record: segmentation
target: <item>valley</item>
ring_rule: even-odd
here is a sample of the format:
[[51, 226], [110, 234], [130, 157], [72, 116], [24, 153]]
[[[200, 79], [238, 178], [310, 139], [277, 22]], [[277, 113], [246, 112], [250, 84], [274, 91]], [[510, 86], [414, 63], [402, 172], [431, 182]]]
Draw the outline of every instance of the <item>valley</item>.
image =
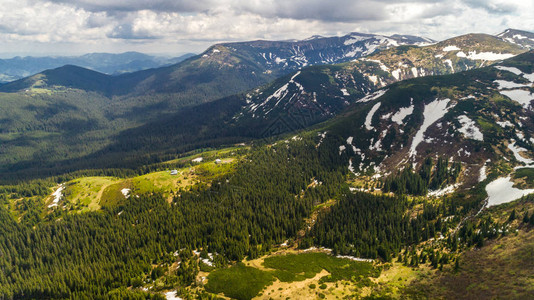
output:
[[75, 66], [64, 66], [0, 85], [0, 299], [283, 299], [526, 298], [533, 293], [534, 193], [534, 52], [531, 48], [530, 33], [508, 30], [498, 35], [468, 34], [438, 42], [416, 36], [359, 34], [294, 41], [259, 41], [215, 44], [201, 54], [169, 66], [111, 76]]

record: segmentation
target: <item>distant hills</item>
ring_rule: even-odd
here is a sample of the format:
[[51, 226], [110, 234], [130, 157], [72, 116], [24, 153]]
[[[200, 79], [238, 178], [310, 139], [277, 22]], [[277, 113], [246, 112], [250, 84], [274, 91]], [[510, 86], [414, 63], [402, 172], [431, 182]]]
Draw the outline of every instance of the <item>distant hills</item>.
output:
[[173, 58], [154, 56], [136, 52], [126, 52], [121, 54], [101, 53], [92, 53], [79, 56], [57, 56], [35, 57], [28, 56], [24, 57], [16, 57], [8, 59], [0, 59], [0, 83], [12, 81], [38, 73], [48, 69], [52, 69], [67, 65], [75, 65], [103, 73], [113, 75], [131, 72], [174, 64], [184, 60], [195, 54], [189, 53]]
[[[419, 37], [403, 35], [386, 36], [357, 33], [352, 33], [341, 37], [317, 37], [300, 41], [257, 41], [219, 44], [212, 46], [199, 55], [185, 60], [185, 56], [178, 59], [184, 61], [165, 67], [140, 71], [112, 77], [108, 76], [107, 83], [99, 82], [100, 88], [99, 92], [108, 96], [132, 94], [164, 94], [185, 92], [192, 86], [209, 96], [213, 91], [220, 97], [252, 88], [305, 66], [324, 64], [340, 63], [371, 54], [377, 51], [401, 45], [422, 45], [435, 42], [431, 40]], [[138, 53], [131, 52], [118, 55], [90, 54], [77, 58], [80, 62], [69, 61], [63, 64], [74, 65], [113, 75], [127, 72], [111, 72], [101, 71], [93, 66], [99, 63], [106, 66], [130, 64], [141, 61], [150, 61], [150, 56]], [[46, 76], [54, 76], [56, 80], [64, 77], [61, 73], [66, 70], [61, 65], [46, 74], [39, 74], [15, 83], [6, 85], [0, 90], [12, 92], [25, 90], [35, 86], [35, 78], [39, 78], [40, 88], [68, 87], [80, 89], [95, 78], [79, 76], [84, 82], [78, 86], [74, 80], [69, 79], [65, 82], [54, 80], [49, 82]]]

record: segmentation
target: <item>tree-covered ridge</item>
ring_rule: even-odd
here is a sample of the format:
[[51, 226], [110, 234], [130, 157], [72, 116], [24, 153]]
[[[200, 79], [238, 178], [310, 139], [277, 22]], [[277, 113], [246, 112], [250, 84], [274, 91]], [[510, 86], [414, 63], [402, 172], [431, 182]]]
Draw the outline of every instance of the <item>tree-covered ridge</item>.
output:
[[[0, 235], [3, 254], [0, 264], [4, 272], [1, 278], [2, 294], [7, 297], [26, 298], [110, 297], [112, 293], [119, 292], [151, 274], [151, 264], [168, 266], [177, 259], [171, 254], [180, 249], [206, 249], [221, 256], [225, 260], [242, 260], [245, 256], [254, 257], [269, 250], [272, 246], [296, 234], [314, 205], [338, 194], [335, 187], [343, 182], [343, 172], [330, 161], [331, 157], [321, 157], [308, 140], [294, 140], [268, 148], [264, 147], [253, 151], [248, 161], [241, 164], [236, 172], [215, 181], [208, 187], [177, 191], [173, 203], [169, 204], [158, 194], [129, 198], [123, 205], [113, 208], [105, 208], [101, 211], [82, 214], [70, 214], [58, 209], [36, 224], [16, 223], [2, 206], [2, 219], [5, 224]], [[185, 284], [178, 269], [177, 273], [167, 278], [166, 287]], [[307, 188], [314, 176], [324, 184], [313, 188]]]
[[[415, 204], [402, 196], [397, 197], [377, 196], [362, 193], [352, 194], [345, 184], [348, 171], [345, 165], [345, 157], [338, 154], [338, 139], [326, 137], [317, 148], [317, 135], [304, 134], [269, 145], [254, 148], [238, 166], [236, 170], [211, 182], [176, 191], [170, 205], [160, 193], [132, 196], [116, 206], [103, 206], [101, 211], [73, 214], [58, 208], [31, 222], [24, 220], [15, 222], [5, 209], [1, 208], [5, 225], [0, 237], [3, 255], [0, 260], [3, 270], [1, 294], [9, 298], [67, 298], [71, 297], [110, 298], [114, 294], [138, 296], [144, 293], [138, 289], [129, 290], [125, 288], [153, 284], [160, 290], [189, 285], [198, 267], [187, 251], [198, 249], [214, 254], [214, 262], [221, 267], [228, 261], [240, 261], [245, 258], [256, 258], [288, 239], [295, 239], [314, 206], [330, 199], [337, 199], [338, 203], [328, 212], [321, 214], [309, 235], [301, 242], [301, 246], [312, 245], [332, 247], [336, 253], [388, 260], [404, 247], [432, 238], [447, 227], [441, 223], [440, 218], [451, 212], [435, 205], [426, 205], [421, 214], [414, 219], [404, 214]], [[182, 262], [180, 268], [172, 267], [178, 261]]]

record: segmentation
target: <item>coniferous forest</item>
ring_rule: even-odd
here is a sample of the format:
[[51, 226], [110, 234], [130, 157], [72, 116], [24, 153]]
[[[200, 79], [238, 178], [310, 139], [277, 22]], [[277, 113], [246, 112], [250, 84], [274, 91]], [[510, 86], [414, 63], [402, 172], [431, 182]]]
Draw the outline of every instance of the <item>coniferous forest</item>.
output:
[[[414, 204], [403, 196], [376, 196], [366, 193], [350, 193], [345, 182], [348, 170], [335, 150], [337, 139], [326, 139], [318, 150], [313, 139], [307, 137], [254, 148], [238, 166], [236, 171], [216, 179], [209, 185], [198, 185], [175, 191], [171, 202], [158, 194], [141, 195], [130, 198], [118, 206], [104, 207], [99, 211], [80, 214], [56, 210], [43, 216], [36, 207], [33, 221], [28, 213], [22, 222], [16, 222], [3, 207], [0, 239], [1, 293], [6, 298], [28, 299], [39, 298], [132, 298], [158, 297], [153, 294], [125, 288], [139, 286], [148, 280], [160, 278], [165, 272], [151, 266], [169, 266], [180, 259], [182, 266], [166, 276], [164, 288], [190, 285], [198, 271], [198, 263], [191, 259], [191, 250], [202, 249], [215, 254], [214, 261], [220, 266], [245, 259], [253, 259], [267, 253], [286, 239], [296, 237], [313, 207], [330, 199], [338, 199], [337, 205], [319, 215], [316, 225], [300, 243], [301, 247], [319, 245], [331, 248], [336, 253], [389, 261], [406, 247], [434, 237], [447, 228], [438, 218], [451, 212], [428, 203], [415, 219], [404, 214]], [[33, 191], [30, 187], [22, 190], [40, 194], [38, 180]], [[313, 179], [322, 184], [311, 187]]]

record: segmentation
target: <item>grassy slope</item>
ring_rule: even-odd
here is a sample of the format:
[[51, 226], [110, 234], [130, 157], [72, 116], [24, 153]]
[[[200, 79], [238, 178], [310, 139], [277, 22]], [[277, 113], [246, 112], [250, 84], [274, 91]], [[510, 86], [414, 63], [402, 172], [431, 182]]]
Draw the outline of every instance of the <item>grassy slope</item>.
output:
[[[207, 151], [203, 153], [165, 162], [164, 164], [168, 169], [130, 178], [97, 177], [99, 176], [77, 178], [66, 183], [64, 194], [65, 199], [77, 211], [91, 211], [98, 210], [102, 206], [113, 206], [123, 201], [124, 196], [121, 190], [126, 188], [131, 190], [131, 194], [162, 193], [167, 199], [171, 200], [174, 193], [181, 189], [186, 189], [198, 185], [207, 185], [214, 179], [223, 175], [233, 172], [241, 156], [236, 151], [247, 148], [239, 147], [233, 147], [220, 150]], [[203, 157], [202, 163], [191, 163], [192, 158]], [[170, 175], [172, 169], [178, 170], [178, 175]], [[174, 167], [176, 164], [188, 164], [181, 168]], [[217, 157], [221, 158], [221, 164], [214, 163]], [[51, 202], [53, 197], [48, 197], [46, 202]], [[55, 187], [51, 192], [55, 191]]]
[[405, 290], [406, 295], [433, 298], [462, 299], [526, 299], [531, 297], [534, 292], [534, 227], [524, 224], [520, 221], [525, 211], [529, 211], [530, 214], [534, 213], [534, 203], [520, 200], [511, 203], [491, 208], [481, 215], [481, 219], [488, 215], [494, 219], [503, 222], [507, 220], [512, 210], [517, 211], [517, 219], [510, 224], [510, 228], [518, 228], [517, 232], [489, 241], [480, 249], [475, 248], [465, 251], [460, 257], [460, 270], [456, 273], [449, 269], [419, 278]]

